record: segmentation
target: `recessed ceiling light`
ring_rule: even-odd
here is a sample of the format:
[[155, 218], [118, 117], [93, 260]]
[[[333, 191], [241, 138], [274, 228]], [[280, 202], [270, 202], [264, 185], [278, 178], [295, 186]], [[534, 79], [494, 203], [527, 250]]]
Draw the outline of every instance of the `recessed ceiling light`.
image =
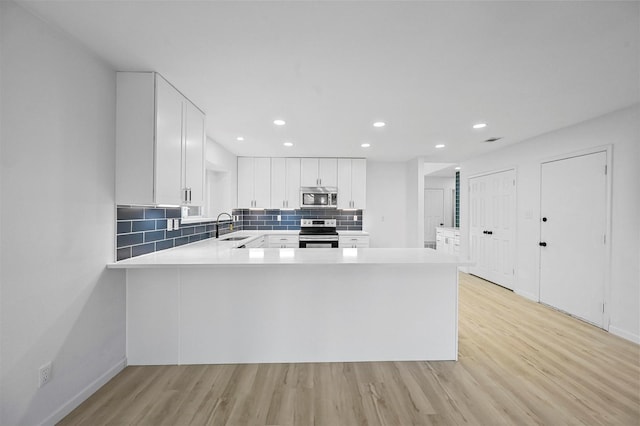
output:
[[462, 168], [458, 166], [459, 167], [455, 167], [455, 170], [459, 170]]
[[439, 144], [435, 145], [435, 148], [440, 149], [445, 147], [445, 144]]
[[476, 123], [478, 124], [474, 124], [473, 127], [475, 129], [480, 129], [485, 127], [488, 125], [485, 123]]
[[369, 148], [371, 145], [368, 143], [363, 143], [362, 142], [361, 147], [365, 148]]
[[373, 125], [374, 127], [378, 127], [378, 128], [386, 126], [386, 123], [381, 121], [377, 121], [379, 122], [374, 122]]
[[244, 137], [240, 136], [239, 136], [235, 139], [238, 141], [244, 141]]
[[284, 142], [283, 145], [287, 147], [292, 147], [293, 145], [293, 143], [291, 142]]
[[282, 126], [286, 124], [287, 123], [283, 120], [281, 119], [277, 119], [273, 121], [274, 124], [280, 126]]

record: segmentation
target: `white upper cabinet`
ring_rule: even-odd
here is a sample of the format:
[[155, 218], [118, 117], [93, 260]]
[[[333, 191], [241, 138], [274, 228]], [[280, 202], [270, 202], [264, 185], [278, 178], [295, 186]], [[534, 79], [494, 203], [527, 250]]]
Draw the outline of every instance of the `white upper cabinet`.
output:
[[205, 131], [205, 115], [194, 105], [190, 101], [186, 101], [185, 107], [186, 117], [186, 121], [184, 155], [184, 183], [183, 187], [187, 189], [188, 204], [203, 206], [205, 201], [204, 189], [205, 169], [204, 163], [205, 155], [205, 142], [206, 138]]
[[301, 186], [308, 187], [318, 186], [329, 187], [337, 187], [337, 158], [301, 158]]
[[338, 159], [338, 160], [338, 171], [337, 175], [338, 179], [337, 185], [338, 189], [338, 209], [366, 209], [366, 159]]
[[299, 158], [271, 158], [271, 203], [270, 207], [274, 209], [297, 209], [300, 205], [300, 166], [301, 162]]
[[271, 201], [271, 158], [238, 157], [238, 208], [269, 208]]
[[205, 116], [200, 110], [158, 74], [153, 72], [117, 72], [116, 148], [116, 204], [134, 204], [203, 205], [204, 176]]

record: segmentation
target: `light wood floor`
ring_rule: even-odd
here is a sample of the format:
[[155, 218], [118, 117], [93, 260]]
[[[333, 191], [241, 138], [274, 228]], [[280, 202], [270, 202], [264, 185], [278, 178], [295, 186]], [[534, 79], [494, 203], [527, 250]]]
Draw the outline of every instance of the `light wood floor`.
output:
[[459, 362], [385, 362], [363, 363], [160, 366], [128, 367], [62, 421], [60, 425], [190, 425], [219, 424], [242, 425], [459, 425], [577, 425], [640, 425], [640, 347], [549, 308], [526, 300], [504, 289], [462, 273], [460, 280]]

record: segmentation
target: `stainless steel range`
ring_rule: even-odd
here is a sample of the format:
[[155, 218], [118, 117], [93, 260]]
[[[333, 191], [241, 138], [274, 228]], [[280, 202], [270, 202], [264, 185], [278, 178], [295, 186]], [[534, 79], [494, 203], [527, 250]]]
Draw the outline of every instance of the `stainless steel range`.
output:
[[338, 248], [338, 234], [336, 230], [336, 219], [301, 219], [301, 229], [299, 235], [299, 248]]

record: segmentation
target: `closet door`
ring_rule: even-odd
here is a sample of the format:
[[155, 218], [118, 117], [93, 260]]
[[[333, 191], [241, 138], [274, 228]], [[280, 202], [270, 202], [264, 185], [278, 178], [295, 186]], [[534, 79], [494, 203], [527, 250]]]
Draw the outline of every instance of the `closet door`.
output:
[[470, 214], [470, 248], [472, 261], [476, 262], [475, 266], [470, 268], [471, 273], [512, 290], [515, 271], [514, 261], [515, 223], [516, 216], [515, 211], [516, 190], [515, 179], [515, 169], [477, 177], [469, 180], [471, 209]]
[[607, 185], [606, 167], [608, 154], [604, 151], [541, 164], [541, 173], [540, 270], [540, 301], [604, 328], [604, 309], [605, 281], [607, 266], [606, 233]]

